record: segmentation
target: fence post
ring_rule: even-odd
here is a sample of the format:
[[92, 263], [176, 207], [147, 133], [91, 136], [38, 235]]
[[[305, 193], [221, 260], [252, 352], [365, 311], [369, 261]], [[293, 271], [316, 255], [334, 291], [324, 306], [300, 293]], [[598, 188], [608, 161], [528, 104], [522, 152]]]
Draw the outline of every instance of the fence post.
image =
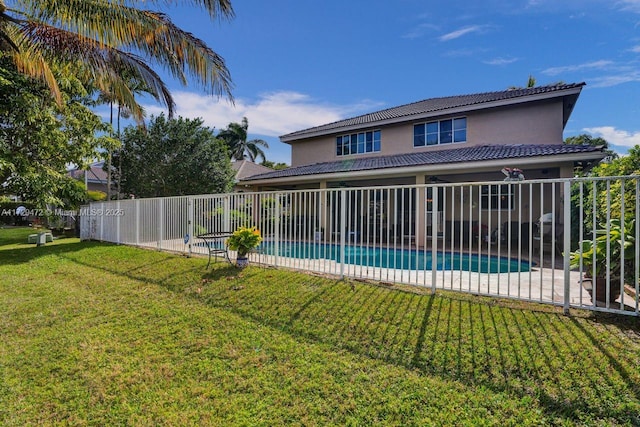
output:
[[100, 205], [99, 215], [100, 221], [100, 236], [99, 240], [102, 242], [104, 238], [103, 234], [104, 224], [104, 216], [105, 208], [104, 203], [103, 201]]
[[164, 205], [164, 199], [162, 198], [158, 198], [157, 200], [159, 204], [158, 213], [158, 239], [157, 246], [159, 250], [162, 250], [163, 233], [164, 215], [164, 209], [163, 211]]
[[140, 199], [136, 199], [135, 202], [135, 241], [137, 246], [139, 246], [140, 223], [140, 208], [139, 210]]
[[346, 221], [348, 221], [346, 214], [346, 207], [347, 201], [346, 192], [345, 188], [340, 190], [341, 196], [341, 210], [340, 217], [341, 221], [340, 226], [340, 277], [344, 280], [345, 254], [346, 230]]
[[230, 207], [230, 196], [226, 195], [225, 195], [223, 199], [223, 204], [224, 208], [223, 211], [223, 216], [224, 230], [230, 232], [234, 231], [231, 226]]
[[187, 223], [187, 232], [189, 237], [188, 244], [188, 256], [190, 257], [192, 254], [192, 245], [193, 237], [194, 223], [193, 225], [194, 217], [194, 211], [193, 200], [191, 197], [187, 197], [188, 214]]
[[283, 223], [282, 218], [282, 211], [283, 195], [277, 193], [275, 201], [275, 213], [272, 227], [273, 227], [272, 231], [274, 234], [274, 265], [278, 267], [279, 261], [279, 249], [280, 243], [281, 227]]
[[432, 199], [431, 222], [432, 235], [431, 238], [431, 259], [432, 281], [432, 294], [435, 294], [436, 290], [437, 272], [437, 253], [438, 231], [437, 233], [438, 220], [436, 212], [439, 205], [438, 196], [439, 189], [436, 187], [432, 187]]
[[569, 257], [571, 241], [571, 181], [567, 179], [564, 183], [563, 206], [563, 252], [564, 288], [564, 302], [563, 311], [565, 315], [569, 315], [570, 303], [570, 257]]
[[121, 220], [123, 216], [122, 214], [121, 216], [121, 207], [119, 199], [116, 203], [117, 207], [116, 214], [116, 242], [118, 245], [121, 244], [121, 236], [120, 238], [121, 232], [120, 234]]

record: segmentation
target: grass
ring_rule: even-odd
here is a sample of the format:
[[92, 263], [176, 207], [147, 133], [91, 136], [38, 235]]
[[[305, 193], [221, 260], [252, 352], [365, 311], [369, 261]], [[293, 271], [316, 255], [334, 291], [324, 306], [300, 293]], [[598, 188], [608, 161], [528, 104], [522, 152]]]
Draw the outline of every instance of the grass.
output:
[[29, 229], [0, 229], [0, 425], [398, 425], [640, 425], [640, 321], [636, 318], [607, 316], [578, 311], [567, 317], [551, 307], [441, 292], [433, 296], [419, 289], [375, 285], [252, 266], [241, 271], [220, 261], [205, 271], [206, 259], [63, 238], [41, 247], [25, 244]]

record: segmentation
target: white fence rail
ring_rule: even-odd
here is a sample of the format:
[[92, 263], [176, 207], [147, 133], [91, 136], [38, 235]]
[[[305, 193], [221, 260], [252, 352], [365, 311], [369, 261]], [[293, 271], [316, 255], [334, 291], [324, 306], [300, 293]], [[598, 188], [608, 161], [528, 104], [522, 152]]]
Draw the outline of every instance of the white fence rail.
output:
[[[263, 235], [264, 241], [252, 258], [261, 263], [340, 276], [450, 290], [550, 304], [601, 311], [639, 315], [639, 292], [640, 240], [635, 220], [639, 215], [640, 180], [635, 176], [629, 177], [416, 185], [412, 186], [352, 188], [188, 196], [93, 203], [82, 211], [81, 238], [91, 239], [191, 254], [208, 254], [205, 243], [194, 236], [207, 232], [230, 232], [241, 226], [256, 226]], [[589, 241], [594, 241], [597, 249], [589, 251]], [[574, 252], [574, 263], [570, 264], [570, 252]], [[578, 248], [582, 249], [582, 257], [575, 256]]]

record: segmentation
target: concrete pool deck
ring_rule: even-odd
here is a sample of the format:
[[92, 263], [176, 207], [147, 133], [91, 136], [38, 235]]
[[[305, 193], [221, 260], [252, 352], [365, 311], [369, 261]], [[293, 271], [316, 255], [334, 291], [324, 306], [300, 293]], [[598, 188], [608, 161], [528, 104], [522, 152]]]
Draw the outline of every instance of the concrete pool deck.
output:
[[[541, 268], [534, 268], [530, 271], [507, 273], [481, 273], [466, 271], [437, 270], [435, 274], [435, 288], [475, 294], [521, 299], [534, 302], [550, 303], [558, 305], [564, 304], [565, 284], [563, 269]], [[424, 288], [433, 288], [434, 276], [432, 270], [409, 270], [345, 264], [341, 270], [340, 263], [332, 260], [291, 258], [257, 253], [252, 256], [254, 261], [263, 264], [334, 275], [376, 281], [386, 283], [395, 283], [418, 286]], [[580, 276], [578, 272], [569, 272], [569, 287], [570, 305], [575, 306], [588, 306], [592, 304], [590, 295], [580, 284]]]
[[[563, 305], [565, 292], [565, 276], [562, 266], [562, 257], [556, 255], [542, 260], [542, 266], [536, 265], [530, 271], [506, 273], [481, 273], [466, 271], [445, 271], [437, 270], [435, 276], [435, 290], [440, 289], [482, 295], [516, 299], [533, 302], [557, 305]], [[410, 270], [345, 264], [341, 266], [338, 262], [327, 259], [295, 258], [265, 254], [258, 251], [250, 255], [251, 261], [259, 264], [325, 274], [338, 277], [342, 276], [384, 283], [393, 283], [417, 286], [421, 288], [433, 288], [434, 276], [432, 270]], [[580, 273], [570, 270], [568, 283], [569, 301], [572, 308], [583, 308], [594, 307], [591, 297], [580, 282]], [[182, 239], [164, 240], [161, 248], [158, 241], [139, 242], [137, 246], [187, 254], [189, 249]], [[191, 255], [207, 256], [208, 252], [205, 247], [192, 244]], [[619, 308], [619, 303], [613, 303], [612, 307]], [[235, 259], [234, 252], [230, 250], [231, 258]], [[552, 268], [550, 264], [552, 259], [556, 267]]]

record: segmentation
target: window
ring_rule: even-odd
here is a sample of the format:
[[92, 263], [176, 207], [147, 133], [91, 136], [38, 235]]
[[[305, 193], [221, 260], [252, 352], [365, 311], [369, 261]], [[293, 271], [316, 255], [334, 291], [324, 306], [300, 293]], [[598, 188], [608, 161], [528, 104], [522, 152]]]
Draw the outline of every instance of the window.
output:
[[481, 189], [481, 208], [484, 210], [513, 210], [515, 206], [514, 201], [514, 190], [515, 186], [505, 184], [501, 185], [483, 185]]
[[418, 147], [453, 143], [466, 142], [466, 117], [457, 118], [430, 122], [414, 125], [414, 147]]
[[361, 154], [375, 152], [379, 152], [381, 149], [381, 133], [380, 129], [375, 131], [371, 131], [339, 136], [336, 139], [336, 152], [337, 156], [344, 156], [354, 154]]

